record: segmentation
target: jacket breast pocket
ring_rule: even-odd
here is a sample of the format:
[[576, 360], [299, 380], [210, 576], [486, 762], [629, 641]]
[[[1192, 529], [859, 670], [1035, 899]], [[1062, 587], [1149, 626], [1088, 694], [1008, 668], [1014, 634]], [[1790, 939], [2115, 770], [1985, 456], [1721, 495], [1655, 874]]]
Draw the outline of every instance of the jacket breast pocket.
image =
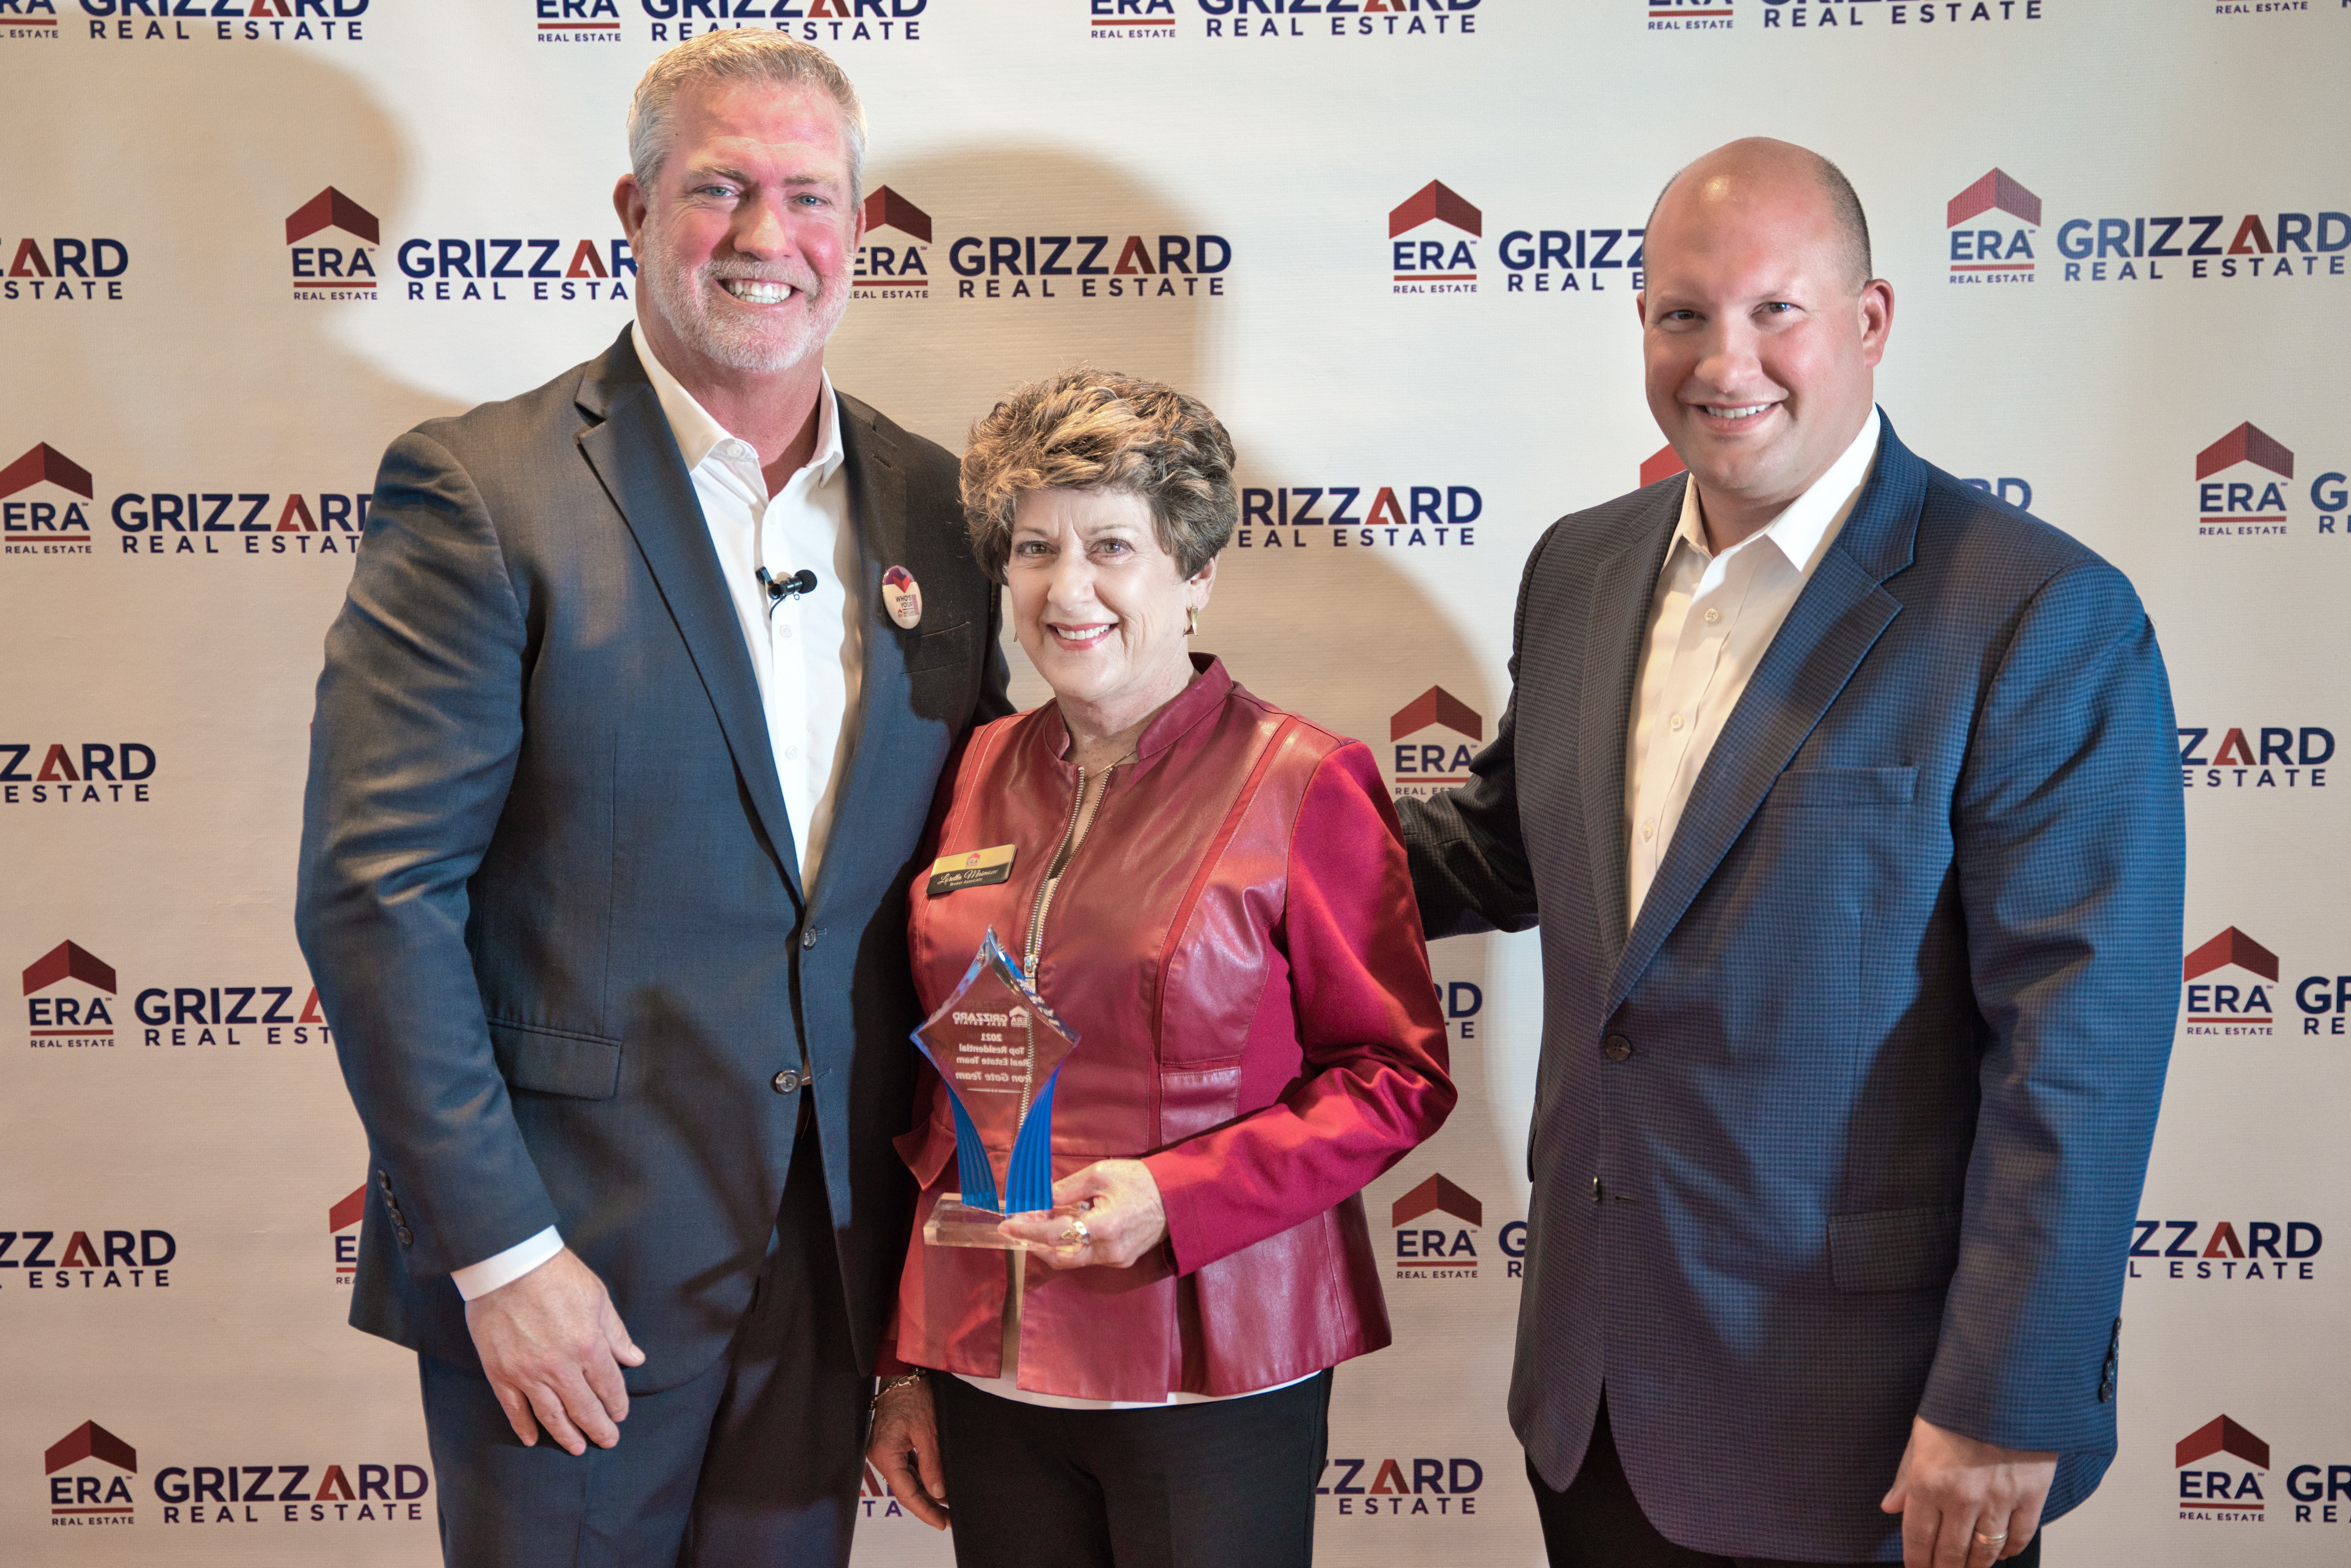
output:
[[1829, 1219], [1829, 1243], [1834, 1283], [1840, 1290], [1857, 1292], [1905, 1291], [1940, 1287], [1949, 1281], [1959, 1258], [1961, 1212], [1953, 1206], [1871, 1211], [1835, 1216]]
[[490, 1039], [502, 1075], [514, 1090], [584, 1100], [609, 1099], [617, 1092], [622, 1049], [621, 1042], [602, 1037], [494, 1020], [489, 1023]]
[[909, 638], [906, 647], [906, 669], [910, 675], [940, 669], [960, 668], [968, 665], [972, 657], [974, 632], [968, 622]]
[[1918, 769], [1914, 766], [1874, 768], [1818, 768], [1792, 769], [1780, 775], [1770, 790], [1769, 804], [1774, 807], [1805, 809], [1850, 809], [1910, 803], [1915, 798]]

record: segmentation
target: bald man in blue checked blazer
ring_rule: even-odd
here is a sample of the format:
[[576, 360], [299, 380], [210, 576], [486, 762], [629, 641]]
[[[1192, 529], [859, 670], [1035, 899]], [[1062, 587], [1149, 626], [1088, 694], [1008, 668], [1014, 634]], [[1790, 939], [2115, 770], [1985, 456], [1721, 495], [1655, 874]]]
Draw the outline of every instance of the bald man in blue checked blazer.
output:
[[[1544, 1028], [1529, 1153], [1531, 1225], [1510, 1415], [1526, 1448], [1555, 1563], [1986, 1563], [2037, 1552], [2036, 1527], [2087, 1497], [2114, 1455], [2122, 1270], [2175, 1027], [2184, 869], [2169, 691], [2151, 623], [2124, 576], [2076, 541], [1913, 455], [1874, 407], [1869, 377], [1891, 322], [1891, 288], [1844, 280], [1849, 223], [1822, 194], [1825, 164], [1775, 143], [1738, 143], [1671, 186], [1650, 226], [1645, 328], [1652, 407], [1693, 470], [1554, 523], [1526, 562], [1513, 629], [1511, 703], [1466, 786], [1400, 809], [1429, 936], [1541, 925]], [[1793, 596], [1722, 712], [1719, 670], [1675, 696], [1674, 627], [1687, 650], [1756, 605], [1773, 580]], [[1719, 725], [1661, 855], [1644, 864], [1653, 765], [1694, 721]], [[1712, 599], [1744, 501], [1806, 533], [1747, 545], [1792, 550], [1781, 577]], [[1799, 459], [1770, 490], [1771, 442]]]

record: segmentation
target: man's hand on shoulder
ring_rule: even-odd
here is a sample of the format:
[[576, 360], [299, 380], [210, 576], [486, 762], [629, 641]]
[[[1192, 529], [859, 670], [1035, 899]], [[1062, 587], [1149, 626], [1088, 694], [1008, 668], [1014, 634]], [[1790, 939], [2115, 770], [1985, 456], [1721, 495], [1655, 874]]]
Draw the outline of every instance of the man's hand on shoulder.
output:
[[541, 1425], [559, 1446], [577, 1457], [590, 1442], [609, 1448], [619, 1441], [617, 1424], [627, 1417], [629, 1402], [621, 1369], [643, 1364], [645, 1355], [632, 1341], [601, 1279], [568, 1247], [538, 1268], [465, 1303], [466, 1318], [483, 1368], [517, 1435], [526, 1446], [535, 1446]]
[[2022, 1552], [2032, 1539], [2055, 1474], [2056, 1453], [2003, 1448], [1914, 1417], [1913, 1433], [1881, 1510], [1902, 1515], [1905, 1568], [1979, 1568]]

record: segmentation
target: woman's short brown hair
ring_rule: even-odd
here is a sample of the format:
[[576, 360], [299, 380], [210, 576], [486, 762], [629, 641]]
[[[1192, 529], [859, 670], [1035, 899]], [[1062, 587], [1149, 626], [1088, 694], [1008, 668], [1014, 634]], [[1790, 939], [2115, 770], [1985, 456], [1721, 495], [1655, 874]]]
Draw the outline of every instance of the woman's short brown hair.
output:
[[1123, 491], [1142, 497], [1152, 511], [1156, 537], [1188, 580], [1223, 549], [1238, 517], [1233, 475], [1234, 448], [1226, 429], [1203, 402], [1165, 384], [1081, 366], [1019, 386], [973, 425], [961, 469], [961, 491], [975, 556], [994, 580], [1004, 581], [1018, 499], [1022, 493], [1046, 489]]

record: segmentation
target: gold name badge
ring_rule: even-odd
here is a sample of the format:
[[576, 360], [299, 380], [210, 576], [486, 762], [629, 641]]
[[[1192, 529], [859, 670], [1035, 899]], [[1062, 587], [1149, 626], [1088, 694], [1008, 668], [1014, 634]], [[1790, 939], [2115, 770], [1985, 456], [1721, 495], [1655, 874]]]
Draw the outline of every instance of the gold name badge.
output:
[[941, 856], [934, 863], [927, 886], [927, 895], [934, 898], [969, 887], [1006, 883], [1009, 876], [1017, 846], [1007, 844], [990, 848]]

